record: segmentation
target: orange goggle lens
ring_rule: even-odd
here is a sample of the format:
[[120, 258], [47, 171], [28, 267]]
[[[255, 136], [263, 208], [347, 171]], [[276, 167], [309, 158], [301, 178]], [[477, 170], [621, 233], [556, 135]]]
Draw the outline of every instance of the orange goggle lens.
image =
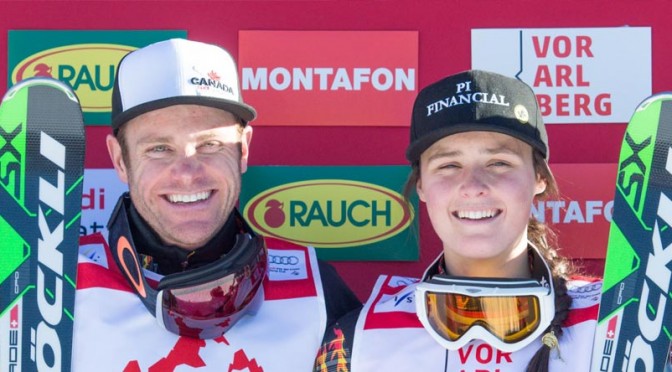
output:
[[434, 330], [447, 340], [454, 341], [459, 340], [471, 327], [480, 326], [505, 343], [514, 343], [525, 338], [531, 334], [539, 327], [541, 315], [540, 302], [536, 296], [499, 296], [475, 297], [458, 294], [426, 292], [425, 296], [428, 320]]

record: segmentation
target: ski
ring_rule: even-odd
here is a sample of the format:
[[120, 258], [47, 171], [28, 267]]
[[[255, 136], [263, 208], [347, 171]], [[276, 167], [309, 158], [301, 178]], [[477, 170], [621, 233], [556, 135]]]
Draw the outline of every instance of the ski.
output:
[[47, 78], [32, 78], [20, 82], [7, 91], [0, 106], [0, 252], [2, 256], [0, 263], [0, 371], [70, 371], [78, 247], [82, 194], [85, 136], [81, 110], [77, 97], [66, 84]]
[[618, 371], [665, 371], [670, 360], [669, 351], [672, 338], [672, 228], [672, 110], [672, 93], [654, 95], [646, 99], [637, 107], [627, 126], [620, 153], [612, 218], [610, 228], [602, 292], [594, 344], [591, 370], [603, 372]]

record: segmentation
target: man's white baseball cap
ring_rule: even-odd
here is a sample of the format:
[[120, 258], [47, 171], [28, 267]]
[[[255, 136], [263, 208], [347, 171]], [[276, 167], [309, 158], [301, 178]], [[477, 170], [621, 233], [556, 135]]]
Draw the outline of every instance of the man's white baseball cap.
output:
[[239, 83], [237, 66], [231, 55], [224, 49], [215, 45], [183, 39], [172, 39], [152, 44], [129, 53], [119, 63], [113, 90], [112, 107], [112, 128], [115, 134], [124, 123], [144, 113], [177, 104], [192, 104], [208, 106], [228, 111], [239, 117], [244, 125], [256, 117], [256, 110], [243, 102]]

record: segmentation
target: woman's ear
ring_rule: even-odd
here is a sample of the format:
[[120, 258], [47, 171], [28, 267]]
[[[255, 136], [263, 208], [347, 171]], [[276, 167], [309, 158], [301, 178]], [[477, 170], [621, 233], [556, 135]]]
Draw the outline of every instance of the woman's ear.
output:
[[546, 189], [547, 185], [547, 180], [540, 175], [538, 173], [536, 177], [535, 190], [535, 196], [538, 195], [542, 194]]

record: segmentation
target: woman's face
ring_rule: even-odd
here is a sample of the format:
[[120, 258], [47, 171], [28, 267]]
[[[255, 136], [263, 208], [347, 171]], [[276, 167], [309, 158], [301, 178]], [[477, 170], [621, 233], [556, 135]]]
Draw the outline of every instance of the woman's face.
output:
[[417, 191], [421, 200], [425, 202], [432, 225], [442, 242], [446, 261], [456, 265], [470, 263], [481, 260], [505, 263], [513, 256], [518, 256], [527, 246], [527, 226], [534, 197], [545, 190], [546, 183], [535, 174], [532, 147], [516, 138], [501, 133], [476, 131], [451, 135], [438, 140], [422, 154], [420, 161], [420, 177], [417, 183]]

